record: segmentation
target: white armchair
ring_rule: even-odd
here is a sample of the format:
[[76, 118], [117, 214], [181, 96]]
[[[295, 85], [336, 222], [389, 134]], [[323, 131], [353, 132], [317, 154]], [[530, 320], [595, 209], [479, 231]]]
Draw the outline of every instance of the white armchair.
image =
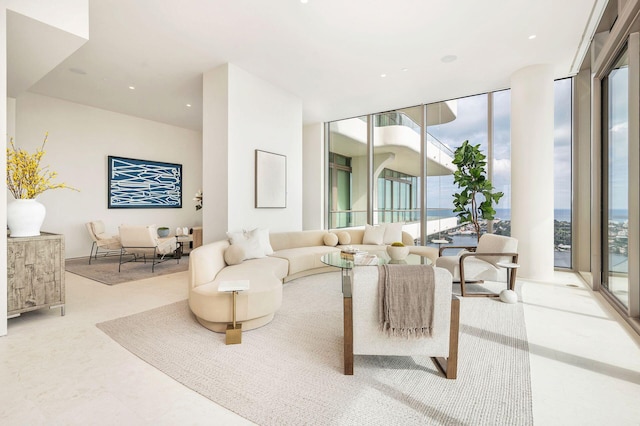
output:
[[89, 259], [89, 265], [93, 257], [96, 260], [99, 253], [104, 256], [119, 254], [121, 250], [121, 246], [119, 236], [115, 236], [107, 234], [106, 235], [104, 223], [101, 221], [93, 221], [85, 224], [86, 227], [92, 240], [92, 244]]
[[390, 335], [382, 330], [380, 324], [380, 298], [378, 284], [378, 267], [357, 267], [353, 269], [352, 297], [353, 337], [352, 354], [344, 358], [352, 365], [345, 364], [345, 372], [352, 371], [353, 355], [388, 355], [411, 356], [430, 356], [437, 367], [446, 378], [454, 380], [457, 376], [457, 368], [460, 300], [452, 294], [452, 278], [449, 272], [440, 268], [434, 268], [435, 285], [433, 299], [433, 323], [430, 337], [412, 338]]
[[[460, 282], [462, 296], [498, 296], [493, 293], [466, 293], [465, 284], [469, 282], [498, 281], [510, 282], [511, 290], [515, 289], [516, 268], [511, 269], [511, 278], [507, 281], [507, 269], [496, 265], [500, 262], [517, 263], [518, 257], [518, 240], [514, 238], [492, 234], [484, 234], [480, 237], [477, 247], [449, 246], [443, 246], [440, 250], [440, 256], [436, 261], [436, 266], [447, 269], [453, 275], [453, 280]], [[450, 256], [442, 256], [443, 251], [451, 249], [464, 249], [457, 254]]]
[[[119, 273], [123, 263], [125, 263], [142, 259], [146, 262], [149, 257], [152, 261], [152, 272], [154, 272], [155, 265], [170, 259], [165, 256], [173, 254], [179, 264], [180, 256], [176, 256], [177, 242], [175, 237], [158, 238], [157, 234], [157, 230], [155, 226], [132, 226], [122, 225], [119, 227], [120, 241], [122, 246], [119, 265]], [[132, 255], [134, 258], [122, 261], [124, 255]]]

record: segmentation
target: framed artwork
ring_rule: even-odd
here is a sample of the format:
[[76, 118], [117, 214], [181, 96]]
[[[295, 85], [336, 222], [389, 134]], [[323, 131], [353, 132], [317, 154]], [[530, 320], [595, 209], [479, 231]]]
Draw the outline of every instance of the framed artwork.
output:
[[255, 150], [255, 208], [286, 208], [286, 156], [259, 150]]
[[182, 165], [145, 160], [108, 156], [108, 208], [182, 208]]

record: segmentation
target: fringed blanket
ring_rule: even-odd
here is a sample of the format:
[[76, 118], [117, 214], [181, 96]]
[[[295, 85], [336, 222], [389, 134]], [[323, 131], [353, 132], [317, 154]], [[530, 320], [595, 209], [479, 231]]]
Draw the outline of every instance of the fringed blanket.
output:
[[382, 330], [394, 336], [419, 337], [427, 337], [431, 335], [433, 319], [433, 311], [435, 280], [433, 267], [428, 265], [383, 265], [378, 267], [379, 278], [378, 287], [381, 301], [379, 311]]

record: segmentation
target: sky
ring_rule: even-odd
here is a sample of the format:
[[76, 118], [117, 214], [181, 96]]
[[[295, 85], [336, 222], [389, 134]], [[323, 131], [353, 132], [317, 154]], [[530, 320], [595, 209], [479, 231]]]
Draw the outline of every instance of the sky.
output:
[[612, 71], [608, 78], [609, 88], [609, 127], [608, 131], [609, 181], [609, 208], [623, 210], [628, 210], [628, 67], [625, 66]]
[[[555, 81], [554, 136], [554, 209], [571, 209], [571, 78]], [[457, 100], [457, 118], [451, 122], [428, 127], [427, 132], [448, 146], [453, 151], [467, 139], [472, 144], [479, 144], [486, 154], [488, 135], [487, 127], [488, 101], [488, 94], [482, 94]], [[505, 90], [494, 93], [494, 120], [493, 125], [494, 139], [493, 184], [497, 191], [501, 191], [505, 194], [496, 207], [510, 209], [510, 90]], [[428, 177], [427, 190], [427, 203], [429, 208], [452, 208], [452, 194], [458, 191], [452, 176]]]

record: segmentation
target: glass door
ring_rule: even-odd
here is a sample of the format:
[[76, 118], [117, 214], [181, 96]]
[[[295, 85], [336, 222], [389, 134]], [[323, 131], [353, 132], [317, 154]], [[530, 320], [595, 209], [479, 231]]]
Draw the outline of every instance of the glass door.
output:
[[629, 260], [628, 256], [629, 194], [629, 136], [628, 132], [629, 116], [629, 68], [628, 53], [626, 48], [603, 82], [603, 117], [604, 121], [603, 132], [603, 224], [602, 228], [603, 254], [603, 287], [628, 309], [629, 303], [629, 278], [628, 274]]

